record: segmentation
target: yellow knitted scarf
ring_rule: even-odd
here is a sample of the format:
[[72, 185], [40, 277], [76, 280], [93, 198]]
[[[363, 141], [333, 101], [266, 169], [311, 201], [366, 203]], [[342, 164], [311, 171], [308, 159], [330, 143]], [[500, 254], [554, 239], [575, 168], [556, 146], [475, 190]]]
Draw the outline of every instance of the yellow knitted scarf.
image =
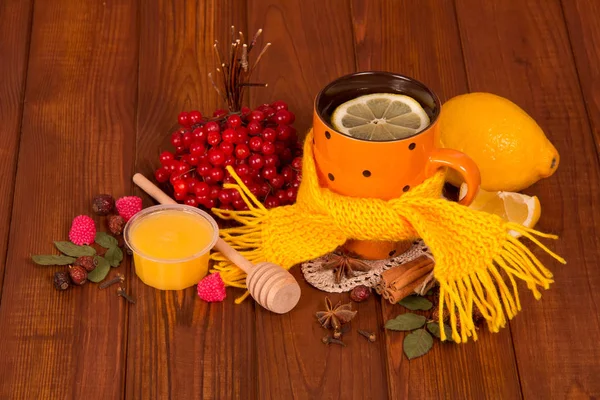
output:
[[[525, 245], [512, 235], [511, 231], [520, 233], [563, 264], [564, 259], [554, 253], [537, 240], [534, 236], [556, 239], [554, 235], [544, 234], [515, 223], [506, 222], [498, 216], [474, 210], [442, 198], [441, 192], [444, 181], [444, 171], [440, 172], [396, 199], [388, 201], [342, 196], [319, 186], [313, 155], [311, 130], [307, 136], [304, 147], [303, 176], [296, 204], [267, 210], [249, 191], [229, 166], [228, 169], [238, 183], [225, 186], [239, 190], [250, 210], [244, 211], [213, 210], [218, 217], [238, 221], [241, 226], [221, 230], [221, 237], [253, 262], [269, 261], [288, 269], [297, 264], [320, 257], [334, 250], [349, 239], [366, 240], [397, 241], [422, 238], [431, 250], [435, 260], [434, 275], [440, 286], [439, 316], [441, 324], [444, 319], [444, 311], [449, 310], [453, 341], [465, 343], [471, 335], [476, 341], [477, 335], [472, 316], [473, 306], [477, 307], [486, 319], [490, 330], [496, 332], [521, 309], [515, 277], [523, 281], [538, 300], [541, 296], [538, 286], [548, 290], [552, 275]], [[214, 253], [211, 258], [216, 261], [214, 270], [219, 272], [227, 285], [245, 289], [245, 273], [231, 263], [219, 253]], [[441, 329], [442, 341], [447, 338]]]

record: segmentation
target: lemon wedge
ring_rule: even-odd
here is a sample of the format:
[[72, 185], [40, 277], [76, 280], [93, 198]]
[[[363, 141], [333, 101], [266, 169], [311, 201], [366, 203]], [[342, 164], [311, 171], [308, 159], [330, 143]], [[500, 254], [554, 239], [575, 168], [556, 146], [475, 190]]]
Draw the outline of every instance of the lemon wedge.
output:
[[[530, 196], [519, 193], [499, 191], [497, 192], [490, 192], [480, 189], [476, 197], [469, 207], [476, 210], [483, 211], [497, 215], [509, 222], [516, 222], [528, 228], [533, 228], [540, 218], [541, 212], [541, 208], [539, 200], [536, 196]], [[465, 195], [467, 191], [467, 186], [464, 182], [460, 188], [460, 196], [461, 200]], [[516, 237], [521, 236], [512, 230], [510, 233]]]
[[401, 139], [414, 135], [429, 125], [430, 119], [420, 104], [412, 98], [405, 95], [386, 93], [378, 93], [360, 96], [342, 104], [335, 109], [332, 116], [332, 125], [337, 130], [355, 138], [373, 141], [383, 141]]

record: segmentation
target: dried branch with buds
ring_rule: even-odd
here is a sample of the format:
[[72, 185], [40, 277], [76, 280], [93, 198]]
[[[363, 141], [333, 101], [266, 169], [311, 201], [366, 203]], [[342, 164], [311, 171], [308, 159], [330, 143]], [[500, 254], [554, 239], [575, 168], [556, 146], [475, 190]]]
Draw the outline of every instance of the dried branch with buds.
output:
[[230, 113], [240, 112], [245, 89], [248, 87], [267, 87], [267, 83], [258, 83], [250, 82], [250, 78], [257, 65], [271, 44], [267, 43], [262, 49], [251, 68], [250, 65], [250, 54], [262, 32], [262, 28], [257, 31], [249, 44], [244, 43], [244, 36], [242, 32], [239, 32], [239, 38], [236, 39], [235, 31], [235, 27], [231, 26], [231, 41], [226, 58], [219, 46], [219, 42], [215, 40], [214, 48], [219, 66], [221, 67], [215, 70], [222, 75], [222, 82], [216, 82], [211, 72], [209, 76], [212, 85], [227, 104]]

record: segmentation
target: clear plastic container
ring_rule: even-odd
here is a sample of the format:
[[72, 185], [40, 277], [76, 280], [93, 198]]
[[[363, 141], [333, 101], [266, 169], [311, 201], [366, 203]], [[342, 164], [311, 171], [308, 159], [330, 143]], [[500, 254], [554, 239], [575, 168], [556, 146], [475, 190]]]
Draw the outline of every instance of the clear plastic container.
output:
[[218, 226], [213, 218], [205, 212], [194, 207], [178, 204], [168, 204], [155, 206], [144, 209], [129, 220], [124, 229], [124, 240], [133, 253], [136, 274], [145, 284], [160, 290], [179, 290], [187, 288], [196, 284], [208, 273], [209, 253], [218, 239]]

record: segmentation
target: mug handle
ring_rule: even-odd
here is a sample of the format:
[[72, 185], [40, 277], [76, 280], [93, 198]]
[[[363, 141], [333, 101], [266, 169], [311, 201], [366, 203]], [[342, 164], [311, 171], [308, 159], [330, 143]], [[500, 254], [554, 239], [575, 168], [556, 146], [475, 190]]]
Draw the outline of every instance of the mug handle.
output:
[[433, 175], [439, 168], [446, 167], [454, 169], [460, 174], [467, 185], [467, 193], [458, 203], [467, 206], [473, 201], [478, 192], [481, 181], [480, 172], [476, 164], [470, 157], [463, 153], [455, 150], [444, 148], [435, 148], [430, 154], [425, 172], [428, 177]]

